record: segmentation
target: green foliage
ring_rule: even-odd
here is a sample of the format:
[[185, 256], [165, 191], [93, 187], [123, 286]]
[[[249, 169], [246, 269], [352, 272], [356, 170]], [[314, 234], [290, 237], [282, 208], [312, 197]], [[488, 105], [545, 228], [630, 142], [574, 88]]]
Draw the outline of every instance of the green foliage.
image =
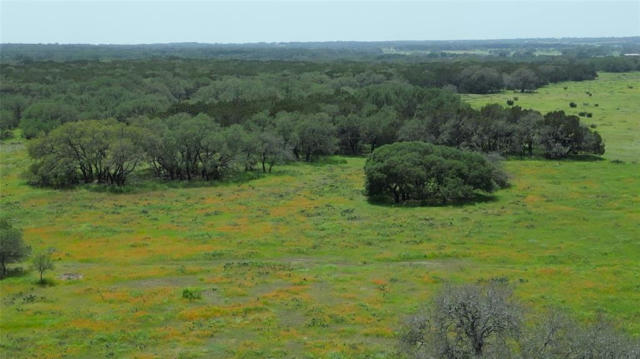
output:
[[[568, 109], [568, 101], [590, 102], [585, 90], [593, 92], [600, 106], [591, 110], [595, 117], [584, 120], [597, 126], [607, 144], [606, 161], [546, 161], [540, 158], [504, 160], [513, 186], [495, 193], [493, 201], [480, 201], [468, 206], [418, 207], [391, 207], [370, 204], [362, 194], [365, 158], [337, 156], [319, 159], [316, 164], [286, 163], [270, 177], [242, 171], [236, 175], [252, 180], [234, 182], [235, 174], [220, 183], [180, 182], [145, 178], [147, 167], [142, 165], [123, 193], [114, 194], [98, 184], [75, 190], [56, 191], [29, 186], [19, 176], [31, 161], [21, 137], [0, 144], [1, 211], [20, 217], [27, 243], [56, 247], [56, 257], [65, 258], [58, 272], [84, 274], [84, 278], [48, 288], [33, 285], [35, 274], [0, 281], [0, 312], [1, 350], [10, 358], [50, 357], [59, 340], [64, 341], [67, 355], [79, 357], [184, 356], [262, 358], [296, 357], [395, 358], [398, 319], [429, 301], [444, 282], [472, 282], [502, 275], [517, 283], [514, 294], [534, 310], [547, 306], [562, 306], [580, 327], [596, 322], [597, 312], [603, 310], [619, 327], [636, 336], [640, 333], [637, 306], [640, 299], [637, 205], [640, 193], [639, 132], [629, 119], [640, 112], [638, 73], [630, 74], [600, 74], [597, 81], [553, 85], [520, 95], [519, 106], [541, 110]], [[466, 98], [480, 108], [488, 103], [503, 103], [514, 94], [510, 92]], [[191, 302], [181, 297], [183, 288], [216, 287], [216, 292], [202, 291], [203, 300]], [[249, 76], [273, 63], [239, 64]], [[128, 73], [130, 62], [116, 61], [100, 65]], [[142, 61], [136, 72], [150, 74], [155, 65]], [[330, 327], [306, 326], [314, 317], [324, 320]], [[215, 75], [226, 71], [212, 60], [208, 66]], [[293, 115], [267, 113], [272, 120]], [[428, 107], [434, 114], [439, 107], [429, 100]], [[537, 327], [537, 318], [526, 316], [527, 322]], [[294, 73], [299, 65], [293, 61], [287, 65]], [[213, 252], [216, 258], [203, 260], [203, 254]], [[442, 100], [442, 108], [456, 104]], [[47, 272], [44, 279], [59, 278]], [[87, 78], [101, 80], [88, 71]]]
[[8, 219], [4, 218], [0, 218], [0, 264], [2, 272], [0, 274], [0, 278], [7, 276], [7, 264], [18, 262], [22, 260], [28, 256], [30, 252], [30, 249], [23, 240], [22, 235], [22, 231], [12, 226]]
[[182, 298], [186, 299], [190, 301], [198, 300], [202, 298], [202, 294], [200, 289], [194, 288], [184, 288], [182, 292]]
[[594, 358], [636, 358], [640, 353], [640, 341], [621, 332], [601, 317], [594, 323], [589, 325], [581, 325], [572, 320], [564, 313], [556, 309], [525, 319], [525, 308], [513, 295], [512, 289], [502, 281], [493, 280], [485, 284], [447, 285], [439, 291], [428, 306], [419, 313], [408, 318], [398, 336], [399, 348], [409, 359], [436, 358], [462, 359], [467, 358], [534, 358], [551, 359], [566, 358], [571, 359]]
[[[414, 200], [426, 203], [447, 203], [468, 200], [472, 198], [475, 190], [487, 192], [493, 192], [498, 186], [494, 167], [481, 155], [442, 146], [434, 145], [422, 142], [400, 142], [380, 147], [374, 151], [365, 164], [366, 186], [367, 195], [371, 197], [382, 196], [391, 196], [396, 203]], [[498, 181], [503, 182], [501, 177]]]
[[60, 187], [72, 185], [80, 182], [89, 183], [94, 182], [112, 184], [121, 186], [125, 184], [128, 175], [132, 173], [143, 159], [143, 154], [141, 145], [144, 134], [142, 129], [113, 121], [98, 121], [92, 120], [67, 123], [53, 130], [49, 135], [29, 143], [29, 154], [36, 160], [30, 170], [32, 176], [31, 180], [34, 184]]
[[539, 134], [539, 140], [543, 146], [545, 156], [549, 158], [563, 158], [573, 154], [584, 153], [591, 153], [599, 155], [604, 154], [604, 146], [601, 136], [596, 132], [591, 131], [589, 128], [580, 124], [579, 116], [565, 115], [564, 111], [555, 111], [545, 115], [543, 120], [540, 125]]
[[541, 82], [536, 73], [528, 68], [524, 67], [516, 70], [508, 76], [507, 81], [506, 79], [507, 88], [512, 89], [520, 90], [522, 92], [534, 90], [541, 84]]
[[3, 138], [7, 138], [10, 131], [18, 127], [24, 111], [27, 105], [27, 98], [21, 95], [7, 95], [3, 94], [0, 103], [0, 136]]
[[54, 264], [50, 252], [42, 252], [34, 255], [32, 259], [32, 265], [33, 269], [39, 272], [40, 277], [39, 281], [41, 284], [45, 283], [43, 278], [43, 274], [48, 270], [54, 270]]
[[39, 102], [33, 104], [26, 109], [20, 121], [20, 126], [26, 138], [31, 138], [45, 134], [64, 123], [78, 120], [78, 115], [75, 109], [68, 105], [60, 102]]
[[503, 80], [501, 74], [495, 69], [488, 67], [482, 67], [477, 65], [473, 65], [466, 68], [459, 74], [458, 89], [463, 92], [474, 93], [489, 93], [496, 92], [503, 88]]
[[296, 126], [297, 143], [294, 150], [301, 155], [307, 162], [311, 160], [313, 156], [333, 154], [337, 147], [337, 141], [335, 135], [335, 127], [331, 124], [329, 116], [325, 113], [320, 113], [312, 115], [303, 115], [300, 119]]

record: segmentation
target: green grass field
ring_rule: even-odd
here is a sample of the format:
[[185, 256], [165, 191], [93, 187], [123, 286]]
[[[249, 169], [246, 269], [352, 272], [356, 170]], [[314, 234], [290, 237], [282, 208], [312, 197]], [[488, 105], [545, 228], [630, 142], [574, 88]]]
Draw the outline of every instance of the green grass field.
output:
[[[0, 281], [0, 357], [21, 358], [97, 357], [174, 358], [386, 358], [394, 354], [394, 333], [401, 318], [417, 309], [445, 281], [465, 282], [505, 276], [516, 286], [516, 294], [535, 309], [551, 305], [564, 307], [581, 320], [591, 320], [601, 311], [634, 335], [640, 335], [640, 139], [640, 73], [602, 75], [596, 81], [550, 85], [532, 94], [517, 94], [521, 106], [543, 110], [568, 109], [570, 100], [580, 105], [571, 112], [590, 111], [608, 147], [604, 161], [513, 160], [505, 162], [514, 186], [497, 192], [494, 200], [462, 206], [426, 207], [395, 207], [369, 204], [363, 194], [363, 158], [333, 157], [317, 164], [295, 164], [274, 168], [274, 174], [249, 181], [212, 186], [155, 184], [142, 186], [130, 193], [115, 194], [88, 187], [61, 191], [28, 187], [18, 175], [29, 165], [23, 142], [15, 140], [1, 144], [1, 210], [16, 218], [28, 243], [36, 250], [55, 248], [56, 269], [46, 275], [55, 280], [55, 286], [39, 287], [34, 271]], [[494, 101], [502, 103], [514, 93], [465, 97], [475, 106]], [[181, 297], [185, 288], [200, 291], [201, 299], [189, 300]], [[83, 276], [75, 281], [60, 279], [65, 272]]]

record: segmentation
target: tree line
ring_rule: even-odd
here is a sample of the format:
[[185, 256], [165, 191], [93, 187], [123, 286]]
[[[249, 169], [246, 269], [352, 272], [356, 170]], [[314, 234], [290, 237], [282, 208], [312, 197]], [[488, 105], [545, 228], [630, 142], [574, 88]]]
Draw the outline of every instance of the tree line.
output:
[[472, 57], [486, 59], [496, 58], [507, 59], [526, 59], [531, 60], [548, 58], [550, 53], [561, 54], [566, 57], [586, 59], [628, 53], [640, 53], [640, 42], [637, 37], [622, 38], [524, 39], [433, 41], [375, 41], [369, 42], [347, 41], [272, 43], [235, 44], [178, 43], [156, 44], [120, 45], [46, 44], [0, 44], [0, 61], [6, 62], [63, 61], [96, 60], [108, 61], [122, 59], [169, 58], [217, 59], [228, 58], [250, 60], [277, 60], [334, 61], [338, 59], [348, 59], [354, 61], [422, 61], [426, 59], [439, 58], [455, 59]]
[[125, 119], [141, 115], [156, 116], [186, 112], [193, 114], [206, 113], [224, 124], [236, 123], [249, 116], [265, 110], [273, 114], [282, 111], [316, 112], [335, 104], [356, 105], [370, 91], [397, 92], [397, 87], [443, 88], [462, 93], [488, 93], [508, 89], [519, 91], [530, 91], [548, 83], [572, 80], [588, 80], [596, 77], [596, 70], [601, 67], [614, 71], [621, 70], [640, 69], [639, 60], [632, 58], [594, 58], [586, 62], [565, 57], [534, 61], [509, 61], [464, 59], [460, 61], [433, 61], [416, 63], [392, 62], [356, 62], [340, 60], [329, 62], [260, 61], [174, 59], [168, 58], [114, 61], [110, 62], [90, 61], [15, 63], [0, 63], [0, 132], [5, 136], [10, 134], [12, 129], [20, 128], [26, 137], [32, 138], [49, 131], [65, 122], [78, 120]]
[[[265, 112], [256, 114], [241, 124], [223, 125], [208, 115], [180, 113], [159, 118], [135, 117], [123, 122], [114, 119], [67, 122], [43, 136], [29, 142], [28, 151], [34, 161], [30, 169], [31, 182], [38, 185], [63, 186], [94, 182], [124, 186], [129, 175], [139, 167], [150, 168], [155, 176], [172, 180], [219, 180], [236, 171], [251, 171], [257, 168], [270, 173], [274, 165], [293, 160], [312, 161], [320, 156], [338, 153], [352, 155], [384, 153], [375, 150], [381, 146], [401, 141], [417, 141], [479, 152], [523, 156], [530, 156], [538, 153], [550, 158], [561, 158], [580, 153], [602, 154], [604, 150], [602, 139], [596, 132], [581, 124], [578, 117], [555, 112], [542, 115], [536, 111], [489, 105], [477, 111], [459, 102], [441, 102], [458, 97], [444, 91], [437, 91], [435, 96], [420, 106], [422, 115], [406, 121], [392, 106], [368, 104], [361, 111], [343, 115], [327, 113], [278, 112], [275, 116]], [[443, 153], [456, 153], [444, 148]], [[469, 194], [465, 191], [458, 198]]]

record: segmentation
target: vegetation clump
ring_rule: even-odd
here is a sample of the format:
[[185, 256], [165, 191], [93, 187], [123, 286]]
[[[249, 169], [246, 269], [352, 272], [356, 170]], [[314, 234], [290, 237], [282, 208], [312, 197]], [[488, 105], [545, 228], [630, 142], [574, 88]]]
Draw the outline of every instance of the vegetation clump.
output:
[[186, 299], [190, 301], [193, 301], [201, 299], [202, 297], [201, 291], [199, 289], [191, 288], [184, 288], [182, 292], [182, 298]]
[[479, 154], [442, 146], [434, 145], [422, 142], [400, 142], [383, 146], [375, 150], [368, 159], [365, 165], [366, 185], [366, 194], [371, 197], [392, 197], [395, 203], [411, 201], [433, 204], [439, 204], [466, 201], [473, 198], [476, 190], [489, 193], [507, 184], [501, 171]]
[[4, 278], [8, 274], [7, 264], [18, 262], [27, 257], [30, 253], [30, 247], [27, 246], [22, 237], [22, 231], [13, 227], [11, 223], [5, 218], [1, 218], [0, 223], [0, 278]]
[[581, 325], [571, 320], [562, 311], [552, 310], [532, 318], [525, 318], [525, 307], [514, 298], [512, 288], [503, 280], [493, 280], [485, 284], [446, 285], [421, 312], [408, 318], [398, 337], [400, 351], [409, 359], [438, 358], [458, 359], [469, 358], [542, 358], [546, 359], [565, 358], [573, 359], [592, 358], [637, 358], [640, 353], [640, 342], [615, 329], [612, 325], [601, 318], [592, 325]]

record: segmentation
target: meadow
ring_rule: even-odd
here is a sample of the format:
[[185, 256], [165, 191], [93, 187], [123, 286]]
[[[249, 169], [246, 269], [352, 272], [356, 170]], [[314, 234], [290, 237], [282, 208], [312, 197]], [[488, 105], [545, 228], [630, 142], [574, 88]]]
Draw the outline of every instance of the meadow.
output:
[[[580, 320], [588, 321], [602, 313], [636, 336], [640, 333], [640, 89], [640, 73], [601, 74], [595, 81], [557, 83], [526, 94], [510, 92], [488, 95], [464, 95], [473, 106], [519, 97], [515, 104], [543, 111], [592, 112], [594, 117], [582, 120], [595, 125], [605, 140], [607, 151], [601, 160], [575, 160], [511, 159], [504, 162], [513, 186], [495, 193], [492, 199], [460, 206], [418, 207], [371, 204], [363, 194], [365, 158], [334, 156], [313, 164], [296, 163], [274, 168], [273, 174], [249, 180], [216, 184], [133, 183], [125, 193], [113, 193], [91, 185], [67, 191], [29, 187], [20, 175], [29, 164], [24, 140], [4, 140], [0, 154], [1, 211], [15, 217], [28, 243], [36, 250], [53, 248], [56, 268], [45, 275], [53, 280], [53, 285], [39, 286], [33, 270], [0, 281], [0, 353], [2, 357], [21, 358], [99, 357], [164, 358], [232, 357], [236, 358], [385, 358], [394, 356], [394, 333], [402, 317], [415, 311], [446, 281], [465, 282], [506, 277], [515, 287], [516, 296], [536, 310], [551, 306], [563, 307]], [[184, 299], [185, 288], [194, 297]]]

